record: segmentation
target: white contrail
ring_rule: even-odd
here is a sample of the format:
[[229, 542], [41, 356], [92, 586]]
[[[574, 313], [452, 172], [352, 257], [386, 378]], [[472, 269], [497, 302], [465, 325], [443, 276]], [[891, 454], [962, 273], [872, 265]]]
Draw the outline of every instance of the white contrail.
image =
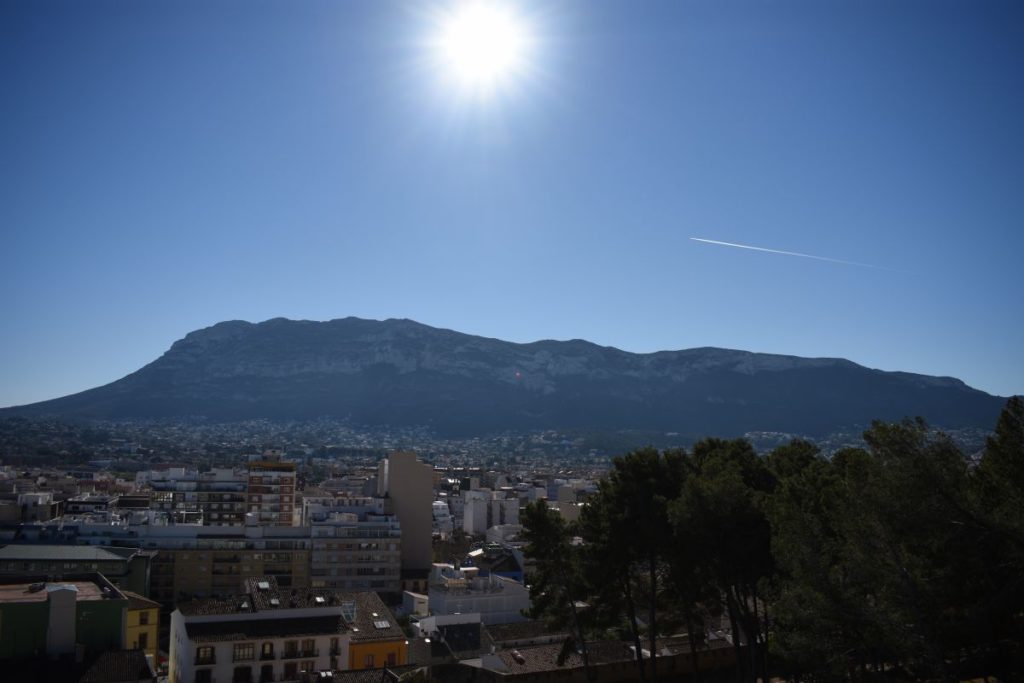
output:
[[762, 252], [786, 255], [806, 258], [828, 262], [882, 270], [893, 271], [892, 269], [881, 266], [802, 253], [747, 245], [716, 240], [694, 237], [690, 237], [691, 240], [699, 242]]

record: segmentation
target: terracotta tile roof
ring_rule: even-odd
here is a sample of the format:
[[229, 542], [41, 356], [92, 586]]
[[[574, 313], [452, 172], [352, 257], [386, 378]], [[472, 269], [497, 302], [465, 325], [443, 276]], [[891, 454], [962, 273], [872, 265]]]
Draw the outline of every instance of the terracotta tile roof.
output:
[[394, 680], [388, 676], [385, 669], [352, 670], [334, 671], [330, 677], [323, 677], [319, 679], [314, 678], [313, 680], [325, 683], [390, 683]]
[[123, 590], [122, 591], [129, 601], [129, 610], [154, 609], [160, 609], [160, 604], [131, 591]]
[[209, 599], [178, 603], [178, 610], [185, 616], [250, 613], [254, 611], [251, 599], [246, 594], [226, 599]]
[[79, 683], [120, 683], [128, 681], [153, 681], [155, 677], [147, 661], [143, 650], [108, 651], [103, 653], [79, 680]]
[[405, 634], [399, 626], [393, 615], [376, 592], [359, 592], [357, 593], [336, 593], [338, 602], [343, 605], [343, 614], [345, 603], [354, 605], [355, 611], [354, 617], [349, 624], [351, 628], [351, 640], [356, 641], [405, 639]]
[[328, 615], [321, 617], [278, 618], [268, 619], [249, 619], [234, 621], [188, 623], [186, 629], [189, 639], [195, 642], [208, 642], [249, 640], [262, 638], [316, 636], [344, 633], [345, 629], [344, 620], [337, 616]]
[[[561, 671], [582, 667], [582, 657], [575, 653], [570, 654], [562, 665], [558, 666], [557, 659], [562, 647], [562, 643], [556, 643], [503, 651], [498, 653], [509, 675], [550, 671]], [[588, 652], [589, 660], [592, 665], [597, 665], [633, 660], [633, 654], [626, 643], [616, 641], [588, 642]]]
[[544, 623], [536, 620], [525, 621], [502, 624], [491, 624], [486, 627], [494, 641], [498, 643], [509, 641], [524, 640], [547, 636], [557, 635], [566, 636], [568, 632], [560, 631], [550, 631]]
[[251, 597], [255, 608], [260, 611], [294, 608], [303, 608], [333, 606], [337, 606], [338, 602], [333, 591], [326, 589], [297, 589], [283, 590], [278, 587], [275, 577], [270, 576], [247, 578], [244, 582], [245, 590]]
[[279, 589], [274, 576], [249, 578], [244, 581], [245, 592], [237, 596], [223, 599], [209, 599], [180, 603], [178, 607], [182, 614], [188, 616], [261, 612], [270, 612], [279, 610], [332, 607], [336, 610], [342, 603], [342, 595], [327, 589]]

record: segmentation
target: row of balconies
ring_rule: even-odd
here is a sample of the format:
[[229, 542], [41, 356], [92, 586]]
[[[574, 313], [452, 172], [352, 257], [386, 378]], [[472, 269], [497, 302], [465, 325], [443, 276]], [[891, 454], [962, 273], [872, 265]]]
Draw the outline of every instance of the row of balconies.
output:
[[[257, 657], [259, 661], [289, 660], [296, 659], [309, 659], [319, 657], [320, 652], [318, 648], [308, 649], [285, 650], [278, 653], [272, 652], [260, 652]], [[194, 666], [204, 666], [215, 665], [217, 660], [215, 652], [208, 656], [201, 656], [197, 655], [194, 660]], [[242, 663], [254, 660], [251, 658], [238, 658], [231, 660], [235, 663]], [[330, 649], [330, 656], [340, 656], [340, 647]]]
[[[274, 652], [266, 653], [260, 652], [259, 657], [259, 661], [271, 661], [277, 659], [283, 660], [309, 658], [314, 658], [319, 656], [319, 649], [315, 648], [311, 650], [288, 650], [275, 654]], [[332, 654], [337, 654], [336, 650], [332, 650]]]

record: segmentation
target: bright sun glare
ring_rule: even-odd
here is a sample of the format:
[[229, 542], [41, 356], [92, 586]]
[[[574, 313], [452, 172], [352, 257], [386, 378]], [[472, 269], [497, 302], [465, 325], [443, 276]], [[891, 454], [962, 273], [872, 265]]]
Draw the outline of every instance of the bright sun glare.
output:
[[493, 0], [470, 0], [458, 4], [439, 18], [435, 49], [442, 71], [464, 89], [479, 92], [493, 91], [522, 75], [526, 67], [529, 35], [523, 22], [508, 4]]

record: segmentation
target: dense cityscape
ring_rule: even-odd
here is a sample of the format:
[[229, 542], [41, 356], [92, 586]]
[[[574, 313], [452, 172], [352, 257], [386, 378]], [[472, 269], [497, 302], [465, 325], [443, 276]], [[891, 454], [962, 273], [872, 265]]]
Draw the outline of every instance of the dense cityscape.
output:
[[0, 3], [0, 477], [0, 683], [1018, 683], [1024, 681], [1024, 326], [1020, 294], [1024, 235], [1024, 3], [1019, 0], [310, 0], [6, 0]]
[[[543, 640], [541, 624], [526, 621], [530, 595], [525, 586], [519, 510], [528, 501], [549, 500], [571, 520], [610, 460], [584, 453], [556, 433], [454, 442], [427, 439], [414, 431], [368, 434], [330, 424], [282, 425], [260, 422], [231, 425], [78, 424], [5, 420], [0, 508], [0, 570], [6, 583], [2, 623], [22, 604], [19, 595], [37, 584], [75, 586], [80, 602], [87, 595], [120, 598], [125, 616], [104, 624], [81, 620], [62, 644], [51, 642], [45, 628], [5, 644], [4, 658], [61, 654], [61, 647], [74, 646], [74, 660], [38, 673], [38, 680], [62, 680], [114, 665], [112, 650], [119, 650], [125, 665], [138, 650], [144, 651], [153, 669], [175, 681], [295, 680], [320, 672], [410, 666], [448, 657], [435, 653], [422, 662], [409, 654], [424, 649], [434, 631], [473, 632], [477, 657], [488, 650], [478, 641], [485, 625], [533, 623], [527, 630]], [[204, 623], [214, 617], [227, 624], [227, 614], [258, 629], [266, 652], [237, 654], [228, 643], [220, 657], [196, 635], [190, 616]], [[326, 630], [288, 639], [290, 623], [330, 613]], [[274, 660], [275, 646], [282, 662], [253, 668], [244, 661]], [[423, 443], [422, 456], [394, 449]]]
[[[860, 679], [917, 678], [927, 673], [960, 679], [969, 671], [1016, 672], [1022, 652], [972, 631], [934, 641], [939, 656], [894, 645], [897, 632], [852, 645], [848, 655], [862, 664], [826, 665], [799, 639], [806, 608], [795, 609], [787, 592], [816, 591], [791, 544], [828, 551], [824, 539], [808, 540], [801, 514], [816, 525], [856, 520], [870, 518], [862, 497], [883, 493], [876, 506], [919, 494], [899, 488], [939, 477], [923, 495], [962, 498], [964, 486], [979, 490], [958, 502], [921, 501], [922, 511], [936, 504], [984, 529], [1017, 528], [1015, 465], [1024, 459], [1024, 403], [1014, 398], [979, 451], [964, 451], [955, 440], [920, 423], [875, 424], [854, 444], [830, 451], [796, 438], [759, 454], [750, 439], [707, 439], [663, 452], [647, 446], [611, 458], [555, 432], [465, 440], [433, 440], [424, 430], [356, 430], [326, 420], [313, 424], [84, 423], [10, 418], [0, 424], [0, 624], [18, 623], [17, 631], [5, 631], [1, 654], [21, 681], [167, 680], [173, 683], [340, 680], [469, 680], [542, 680], [557, 673], [588, 680], [633, 680], [634, 676], [750, 681], [776, 676], [844, 677], [861, 665]], [[787, 510], [802, 486], [822, 495], [833, 476], [848, 477], [874, 460], [879, 464], [873, 489], [851, 498], [851, 507]], [[919, 590], [933, 591], [945, 569], [922, 569], [937, 558], [923, 554]], [[941, 469], [958, 461], [977, 469], [972, 482], [949, 480]], [[879, 520], [899, 535], [907, 512], [892, 509]], [[1021, 625], [1012, 600], [999, 632], [1015, 633]], [[714, 495], [737, 510], [735, 518], [710, 512]], [[915, 527], [904, 553], [935, 532]], [[900, 600], [871, 585], [873, 600]], [[964, 559], [997, 549], [963, 549]], [[929, 609], [947, 610], [942, 591]], [[822, 605], [816, 619], [828, 621], [831, 608]], [[966, 647], [952, 664], [948, 648]], [[739, 523], [722, 537], [712, 529]], [[650, 614], [635, 613], [646, 599]]]

